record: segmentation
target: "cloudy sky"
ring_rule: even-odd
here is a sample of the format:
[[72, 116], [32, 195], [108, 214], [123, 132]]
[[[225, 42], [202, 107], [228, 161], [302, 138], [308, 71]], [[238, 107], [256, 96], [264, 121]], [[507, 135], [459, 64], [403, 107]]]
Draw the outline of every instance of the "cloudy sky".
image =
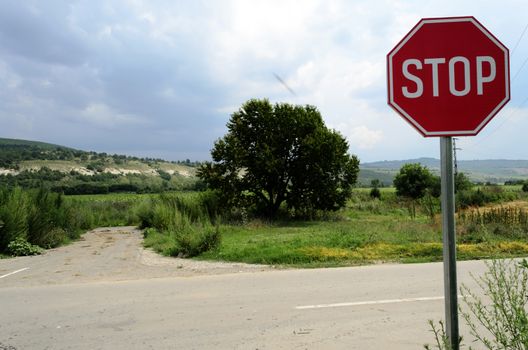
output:
[[[362, 162], [423, 157], [439, 157], [439, 139], [424, 138], [386, 105], [386, 55], [422, 17], [474, 15], [511, 50], [512, 100], [477, 137], [461, 138], [458, 142], [460, 159], [486, 159], [491, 158], [528, 159], [528, 32], [528, 3], [524, 0], [482, 1], [313, 0], [297, 1], [249, 0], [167, 1], [113, 0], [60, 1], [44, 0], [0, 0], [0, 137], [39, 140], [86, 150], [133, 155], [178, 159], [207, 160], [214, 141], [226, 132], [225, 125], [231, 114], [250, 98], [268, 98], [272, 101], [315, 105], [320, 109], [327, 125], [341, 132], [349, 141], [351, 153], [357, 154]], [[279, 75], [295, 94], [278, 81], [275, 75]]]

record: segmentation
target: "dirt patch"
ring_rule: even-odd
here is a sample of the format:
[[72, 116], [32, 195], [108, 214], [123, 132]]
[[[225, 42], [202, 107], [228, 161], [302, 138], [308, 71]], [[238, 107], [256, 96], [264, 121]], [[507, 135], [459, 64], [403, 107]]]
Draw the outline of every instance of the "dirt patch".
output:
[[82, 239], [70, 245], [49, 250], [41, 256], [23, 257], [0, 260], [0, 275], [22, 268], [29, 268], [23, 272], [12, 276], [0, 283], [0, 287], [7, 285], [30, 284], [36, 285], [47, 284], [79, 283], [103, 281], [111, 281], [144, 279], [168, 277], [189, 277], [203, 275], [210, 275], [247, 272], [270, 271], [273, 267], [262, 265], [255, 265], [236, 263], [200, 261], [196, 260], [164, 257], [142, 246], [142, 231], [133, 227], [112, 227], [95, 229], [84, 234]]

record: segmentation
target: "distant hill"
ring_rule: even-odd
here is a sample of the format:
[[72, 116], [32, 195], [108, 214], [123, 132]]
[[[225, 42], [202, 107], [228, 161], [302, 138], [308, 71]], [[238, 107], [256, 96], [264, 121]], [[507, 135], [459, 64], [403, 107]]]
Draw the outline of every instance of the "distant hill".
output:
[[431, 158], [416, 158], [418, 159], [398, 160], [388, 160], [380, 161], [365, 163], [361, 164], [362, 168], [371, 169], [382, 169], [399, 170], [404, 164], [411, 163], [419, 163], [431, 169], [439, 169], [440, 163], [439, 159]]
[[[126, 188], [124, 184], [133, 183], [139, 188], [148, 182], [147, 190], [153, 190], [157, 188], [171, 189], [180, 188], [189, 188], [198, 180], [195, 176], [197, 163], [187, 161], [169, 162], [161, 159], [143, 158], [79, 150], [64, 146], [35, 141], [0, 138], [0, 175], [9, 175], [13, 176], [26, 172], [34, 172], [43, 169], [67, 174], [60, 181], [66, 184], [78, 184], [88, 181], [87, 175], [94, 180], [102, 175], [113, 177], [108, 183], [116, 183]], [[491, 159], [489, 160], [459, 160], [458, 165], [458, 170], [465, 173], [473, 182], [481, 182], [502, 183], [513, 180], [528, 180], [528, 160], [521, 160]], [[419, 158], [404, 160], [389, 160], [364, 163], [360, 165], [360, 172], [358, 182], [360, 186], [369, 186], [372, 179], [377, 179], [387, 186], [391, 185], [396, 174], [403, 165], [409, 163], [419, 163], [427, 167], [434, 173], [438, 175], [440, 170], [440, 160], [433, 158]], [[32, 179], [31, 185], [36, 187], [36, 182]], [[141, 179], [143, 175], [151, 180]]]
[[65, 149], [74, 150], [74, 149], [67, 147], [48, 143], [37, 141], [22, 140], [18, 139], [0, 138], [0, 146], [26, 146], [33, 147], [31, 146], [37, 147], [43, 149]]
[[[528, 160], [521, 160], [492, 159], [488, 160], [458, 160], [458, 171], [465, 173], [473, 182], [481, 182], [502, 183], [513, 180], [524, 180], [528, 179]], [[364, 185], [368, 185], [372, 179], [376, 178], [387, 185], [391, 184], [394, 177], [399, 170], [404, 164], [411, 163], [419, 163], [427, 167], [434, 173], [438, 175], [440, 171], [440, 160], [433, 158], [418, 158], [417, 159], [399, 160], [370, 162], [361, 164], [361, 168], [359, 182]]]
[[61, 161], [65, 161], [64, 165], [73, 165], [87, 167], [89, 171], [90, 165], [95, 167], [93, 163], [98, 163], [97, 168], [106, 167], [119, 167], [125, 164], [133, 168], [134, 162], [137, 166], [137, 170], [145, 170], [145, 165], [151, 168], [156, 169], [162, 168], [170, 170], [170, 165], [175, 165], [174, 170], [182, 170], [182, 166], [188, 174], [198, 164], [188, 161], [170, 162], [162, 159], [148, 158], [141, 158], [132, 156], [102, 153], [79, 150], [64, 146], [42, 142], [16, 139], [0, 138], [0, 168], [16, 170], [23, 170], [32, 167], [36, 169], [41, 166], [46, 166], [46, 161], [54, 161], [49, 164], [52, 170], [55, 166], [60, 172], [66, 168], [59, 166]]
[[131, 156], [84, 151], [62, 146], [42, 142], [0, 138], [0, 182], [12, 186], [19, 186], [27, 188], [39, 187], [43, 184], [66, 194], [106, 193], [111, 192], [156, 192], [166, 190], [193, 189], [197, 182], [195, 174], [197, 164], [189, 161], [181, 162], [169, 162], [161, 159], [147, 158], [140, 158]]

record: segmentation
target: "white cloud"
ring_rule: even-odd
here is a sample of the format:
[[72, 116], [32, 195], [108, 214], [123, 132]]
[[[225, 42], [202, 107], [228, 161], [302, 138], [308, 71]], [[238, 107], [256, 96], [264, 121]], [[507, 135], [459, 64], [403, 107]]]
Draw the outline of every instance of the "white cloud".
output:
[[354, 127], [344, 124], [338, 125], [338, 130], [345, 136], [351, 147], [352, 154], [355, 149], [364, 150], [368, 150], [373, 148], [383, 141], [384, 137], [384, 134], [382, 130], [372, 130], [367, 127], [363, 125]]
[[[178, 137], [163, 139], [152, 137], [151, 149], [177, 149], [182, 154], [202, 154], [205, 159], [215, 138], [221, 136], [230, 114], [249, 98], [268, 98], [272, 101], [316, 105], [328, 125], [333, 126], [349, 139], [352, 154], [358, 152], [361, 159], [376, 160], [438, 155], [437, 141], [423, 138], [386, 105], [386, 53], [423, 17], [472, 14], [511, 48], [515, 44], [525, 25], [526, 5], [518, 1], [495, 2], [486, 0], [478, 2], [449, 0], [438, 2], [383, 0], [305, 0], [268, 0], [177, 1], [117, 0], [113, 2], [96, 0], [85, 2], [20, 5], [16, 1], [0, 4], [0, 120], [22, 115], [26, 121], [18, 127], [9, 124], [5, 130], [21, 138], [25, 127], [29, 138], [33, 135], [31, 128], [44, 134], [40, 137], [60, 144], [63, 132], [54, 131], [56, 123], [68, 124], [70, 138], [89, 145], [103, 129], [110, 134], [118, 127], [130, 125], [117, 148], [125, 150], [127, 138], [134, 144], [147, 125], [152, 134], [158, 130], [179, 132]], [[511, 143], [523, 141], [528, 122], [526, 111], [519, 103], [526, 97], [528, 66], [519, 75], [512, 88], [511, 109], [506, 109], [485, 129], [497, 127], [510, 112], [514, 114], [507, 123], [487, 138], [486, 145], [494, 145], [496, 154], [511, 154], [512, 147], [522, 154], [527, 149]], [[512, 73], [515, 74], [528, 54], [527, 35], [512, 56]], [[273, 76], [279, 75], [296, 94], [292, 94]]]
[[20, 86], [21, 82], [21, 78], [16, 74], [9, 69], [6, 63], [0, 60], [0, 86], [6, 87], [10, 89], [15, 89]]
[[137, 116], [116, 111], [103, 103], [92, 103], [85, 107], [75, 118], [84, 123], [90, 124], [94, 126], [109, 129], [113, 129], [129, 125], [145, 124], [147, 122], [142, 118]]

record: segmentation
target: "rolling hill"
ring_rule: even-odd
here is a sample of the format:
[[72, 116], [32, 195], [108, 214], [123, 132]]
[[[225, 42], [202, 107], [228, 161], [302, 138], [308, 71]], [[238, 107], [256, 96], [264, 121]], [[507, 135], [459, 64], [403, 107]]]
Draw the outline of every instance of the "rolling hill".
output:
[[16, 185], [28, 188], [32, 188], [45, 185], [68, 194], [102, 193], [115, 192], [155, 192], [163, 190], [186, 189], [193, 189], [197, 182], [195, 175], [197, 164], [189, 162], [168, 162], [161, 159], [130, 157], [131, 156], [83, 151], [63, 146], [41, 142], [33, 141], [0, 138], [0, 181], [9, 185]]
[[[490, 160], [458, 160], [458, 171], [466, 174], [472, 182], [493, 183], [503, 183], [507, 181], [528, 179], [528, 160], [488, 159]], [[385, 184], [391, 184], [394, 177], [399, 170], [404, 164], [411, 163], [419, 163], [427, 167], [434, 173], [439, 175], [440, 169], [440, 160], [433, 158], [420, 158], [416, 159], [385, 161], [372, 162], [361, 164], [360, 179], [361, 184], [368, 185], [372, 179], [377, 178]]]
[[[105, 174], [114, 176], [113, 181], [121, 183], [132, 182], [136, 183], [152, 181], [158, 186], [168, 186], [168, 188], [185, 188], [196, 182], [196, 163], [188, 162], [170, 162], [159, 159], [134, 157], [122, 155], [112, 155], [74, 149], [69, 147], [36, 141], [0, 138], [0, 175], [15, 175], [26, 172], [33, 172], [45, 169], [71, 175], [79, 180], [78, 173], [86, 181], [88, 176], [99, 176]], [[459, 160], [458, 165], [458, 171], [463, 172], [474, 182], [481, 182], [502, 183], [513, 180], [528, 180], [528, 160], [489, 159], [491, 160]], [[395, 175], [405, 163], [419, 163], [429, 168], [434, 174], [439, 174], [440, 160], [433, 158], [418, 158], [405, 160], [389, 160], [364, 163], [360, 165], [360, 172], [358, 182], [360, 186], [368, 186], [373, 179], [378, 179], [385, 185], [391, 185]], [[68, 183], [67, 179], [61, 179], [62, 182]], [[77, 181], [69, 179], [74, 183]]]

